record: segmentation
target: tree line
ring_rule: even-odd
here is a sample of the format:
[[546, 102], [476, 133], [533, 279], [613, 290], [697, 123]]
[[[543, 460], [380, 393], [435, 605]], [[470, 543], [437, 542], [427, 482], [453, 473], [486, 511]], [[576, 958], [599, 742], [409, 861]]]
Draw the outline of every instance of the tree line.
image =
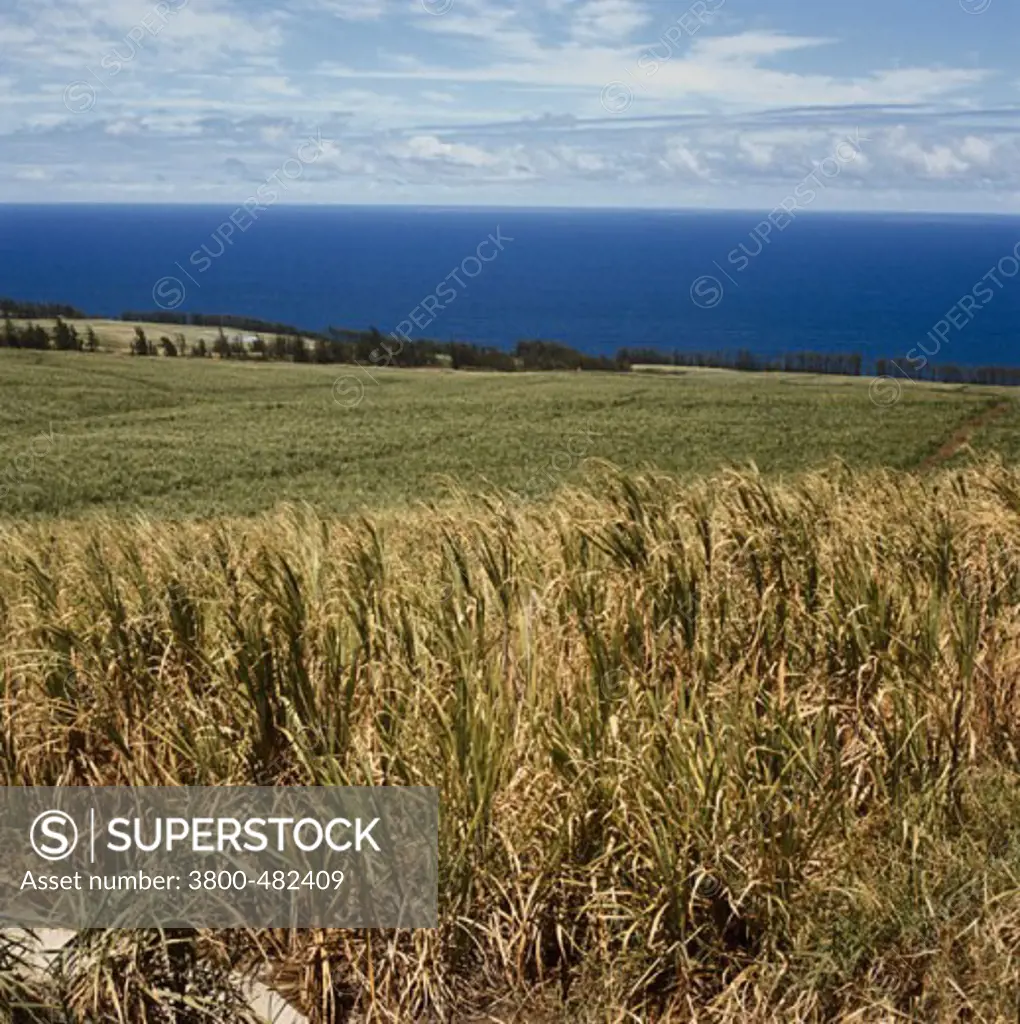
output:
[[228, 329], [255, 333], [293, 335], [309, 334], [291, 325], [246, 317], [216, 314], [180, 313], [169, 311], [154, 311], [146, 312], [128, 311], [121, 314], [120, 320], [127, 322], [144, 322], [183, 326], [191, 326]]
[[962, 366], [955, 364], [928, 364], [917, 368], [910, 359], [905, 360], [907, 367], [897, 360], [877, 357], [870, 369], [861, 353], [832, 353], [808, 351], [790, 352], [777, 357], [758, 356], [746, 349], [726, 351], [677, 351], [670, 353], [648, 348], [624, 349], [618, 351], [617, 360], [630, 365], [660, 365], [720, 368], [749, 372], [775, 372], [829, 374], [856, 376], [872, 371], [877, 376], [901, 377], [934, 382], [1005, 386], [1020, 386], [1020, 367], [990, 365], [986, 366]]
[[67, 319], [85, 319], [87, 315], [72, 306], [64, 304], [24, 302], [5, 297], [0, 297], [0, 316], [22, 320], [53, 319], [60, 317]]
[[758, 355], [747, 349], [674, 351], [670, 353], [648, 348], [628, 349], [619, 350], [617, 358], [634, 365], [664, 365], [728, 369], [749, 372], [777, 372], [828, 374], [860, 376], [865, 362], [860, 353], [797, 351], [771, 357]]
[[[136, 322], [129, 350], [132, 356], [238, 359], [257, 359], [322, 364], [344, 363], [404, 367], [448, 366], [454, 369], [484, 369], [501, 371], [562, 369], [617, 371], [628, 368], [611, 359], [588, 356], [560, 343], [522, 340], [512, 352], [465, 342], [406, 341], [384, 336], [376, 328], [360, 331], [330, 327], [327, 334], [300, 332], [290, 325], [272, 324], [277, 330], [268, 339], [257, 333], [251, 344], [227, 335], [225, 327], [242, 325], [248, 331], [267, 322], [237, 317], [206, 317], [190, 313], [189, 321], [215, 320], [216, 335], [209, 339], [200, 338], [189, 342], [183, 332], [151, 339], [142, 325]], [[99, 340], [91, 324], [80, 330], [59, 312], [73, 307], [3, 301], [0, 331], [0, 348], [94, 352], [99, 350]], [[56, 320], [50, 329], [34, 322], [34, 317]], [[178, 323], [181, 318], [164, 322]], [[134, 314], [149, 317], [156, 314]]]
[[[619, 349], [614, 357], [588, 355], [562, 343], [539, 339], [520, 340], [511, 350], [460, 341], [412, 340], [383, 335], [378, 329], [356, 330], [331, 326], [324, 333], [303, 331], [292, 325], [246, 317], [213, 314], [127, 311], [119, 319], [135, 323], [131, 355], [231, 359], [256, 359], [321, 364], [352, 364], [409, 368], [437, 366], [505, 372], [571, 370], [625, 372], [637, 365], [719, 368], [748, 372], [783, 372], [858, 376], [869, 370], [861, 353], [797, 351], [775, 356], [758, 355], [748, 350], [676, 350], [671, 353], [647, 347]], [[27, 302], [0, 297], [0, 347], [46, 350], [95, 352], [100, 344], [91, 324], [80, 330], [69, 321], [87, 319], [87, 314], [67, 304]], [[873, 369], [877, 376], [900, 376], [936, 382], [1020, 387], [1020, 367], [931, 364], [906, 370], [895, 359], [875, 359]], [[189, 342], [182, 332], [150, 339], [141, 323], [216, 328], [216, 337]], [[251, 343], [227, 336], [227, 328], [255, 335]], [[33, 322], [38, 319], [55, 320], [49, 329]]]
[[62, 317], [57, 316], [53, 328], [48, 329], [31, 321], [23, 325], [15, 324], [6, 309], [3, 312], [3, 322], [0, 328], [0, 347], [42, 350], [74, 351], [95, 352], [99, 349], [98, 339], [92, 327], [88, 325], [84, 332], [79, 332], [75, 326], [66, 322]]
[[[325, 332], [304, 331], [294, 326], [251, 318], [216, 314], [129, 311], [122, 314], [121, 321], [142, 322], [216, 328], [218, 335], [213, 345], [191, 355], [217, 355], [224, 358], [258, 357], [263, 359], [321, 363], [362, 363], [409, 368], [432, 366], [450, 366], [455, 369], [484, 369], [509, 372], [516, 370], [579, 370], [616, 372], [630, 368], [618, 358], [588, 355], [561, 343], [543, 340], [521, 340], [512, 351], [468, 342], [400, 339], [393, 335], [385, 336], [375, 327], [359, 330], [329, 326]], [[256, 340], [249, 345], [226, 337], [225, 329], [256, 334]]]
[[136, 325], [130, 353], [137, 356], [163, 356], [217, 357], [223, 359], [253, 359], [322, 364], [357, 364], [378, 367], [388, 366], [405, 368], [444, 367], [455, 369], [481, 369], [505, 372], [523, 371], [577, 370], [619, 372], [630, 368], [614, 359], [586, 355], [562, 344], [538, 340], [521, 341], [510, 351], [463, 342], [403, 341], [384, 336], [376, 328], [360, 331], [330, 327], [327, 335], [278, 333], [267, 339], [258, 333], [250, 342], [228, 337], [222, 325], [218, 325], [216, 338], [188, 343], [183, 333], [161, 337], [157, 344], [149, 339], [143, 327]]
[[921, 368], [910, 365], [911, 360], [906, 360], [906, 369], [898, 360], [880, 359], [876, 361], [876, 373], [880, 376], [900, 377], [932, 382], [973, 384], [1003, 386], [1020, 386], [1020, 367], [1000, 366], [962, 366], [955, 364], [927, 364]]

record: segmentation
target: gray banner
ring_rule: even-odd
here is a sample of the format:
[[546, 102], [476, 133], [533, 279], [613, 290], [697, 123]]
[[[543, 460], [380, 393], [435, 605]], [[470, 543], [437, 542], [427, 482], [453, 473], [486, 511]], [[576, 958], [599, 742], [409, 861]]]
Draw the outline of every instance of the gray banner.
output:
[[287, 787], [74, 788], [0, 788], [0, 926], [69, 928], [236, 927], [436, 928], [438, 885], [438, 790], [409, 787], [351, 788]]

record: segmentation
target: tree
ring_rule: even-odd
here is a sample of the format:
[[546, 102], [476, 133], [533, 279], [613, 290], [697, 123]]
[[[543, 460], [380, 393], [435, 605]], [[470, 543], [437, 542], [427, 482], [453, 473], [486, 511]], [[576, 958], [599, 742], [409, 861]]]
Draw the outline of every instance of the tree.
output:
[[96, 352], [99, 348], [97, 335], [91, 325], [87, 327], [85, 340], [83, 346], [83, 350], [89, 352]]
[[206, 358], [208, 354], [208, 351], [205, 339], [200, 337], [192, 349], [192, 355], [197, 358]]
[[288, 354], [295, 363], [303, 363], [308, 361], [308, 354], [303, 339], [295, 336], [288, 339]]
[[166, 357], [173, 358], [178, 356], [178, 352], [177, 348], [171, 339], [167, 336], [162, 336], [160, 339], [160, 343], [163, 355]]
[[3, 320], [3, 330], [0, 336], [0, 343], [3, 347], [16, 348], [20, 347], [20, 340], [18, 332], [8, 314], [5, 312]]
[[135, 336], [131, 348], [131, 355], [146, 356], [150, 355], [150, 350], [144, 329], [139, 326], [134, 327]]
[[29, 322], [24, 329], [21, 335], [21, 348], [40, 350], [47, 350], [50, 346], [48, 333], [44, 327]]
[[317, 338], [314, 343], [313, 352], [313, 361], [320, 364], [327, 364], [333, 362], [333, 356], [330, 343], [321, 338]]
[[186, 357], [188, 354], [188, 345], [186, 337], [183, 333], [179, 332], [174, 335], [174, 341], [179, 353], [182, 357]]
[[53, 334], [54, 348], [60, 351], [68, 351], [77, 349], [77, 340], [76, 333], [71, 330], [62, 318], [57, 317], [53, 329]]
[[213, 353], [223, 359], [229, 359], [231, 354], [230, 346], [225, 334], [221, 327], [213, 346]]

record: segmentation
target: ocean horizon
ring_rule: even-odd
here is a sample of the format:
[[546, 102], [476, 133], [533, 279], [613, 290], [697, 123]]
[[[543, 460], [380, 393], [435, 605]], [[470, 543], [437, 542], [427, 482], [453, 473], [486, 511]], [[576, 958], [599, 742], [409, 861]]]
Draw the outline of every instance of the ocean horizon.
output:
[[27, 204], [0, 206], [0, 295], [27, 301], [69, 303], [96, 317], [155, 310], [245, 316], [316, 331], [335, 326], [507, 347], [529, 337], [563, 342], [590, 354], [611, 355], [621, 348], [653, 348], [662, 352], [745, 349], [765, 358], [792, 351], [859, 352], [869, 360], [927, 352], [935, 363], [1015, 365], [1020, 317], [1020, 216], [920, 213], [757, 213], [745, 210], [594, 209], [407, 206], [260, 206]]

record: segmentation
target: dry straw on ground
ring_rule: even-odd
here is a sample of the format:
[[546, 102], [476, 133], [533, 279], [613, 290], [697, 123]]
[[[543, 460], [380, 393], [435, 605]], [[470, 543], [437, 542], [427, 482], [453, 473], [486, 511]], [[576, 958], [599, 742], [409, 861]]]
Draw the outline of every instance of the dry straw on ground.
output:
[[525, 507], [501, 497], [371, 521], [327, 521], [300, 507], [261, 520], [174, 524], [148, 521], [3, 527], [0, 548], [1, 763], [6, 784], [429, 784], [442, 790], [440, 928], [433, 933], [87, 934], [44, 975], [24, 967], [17, 947], [3, 951], [0, 1003], [50, 1001], [55, 1021], [245, 1020], [238, 988], [247, 971], [268, 980], [312, 1020], [1016, 1021], [1020, 998], [1020, 471], [987, 464], [927, 479], [891, 473], [855, 474], [841, 466], [782, 485], [745, 472], [687, 485], [668, 478], [602, 476], [546, 506]]

